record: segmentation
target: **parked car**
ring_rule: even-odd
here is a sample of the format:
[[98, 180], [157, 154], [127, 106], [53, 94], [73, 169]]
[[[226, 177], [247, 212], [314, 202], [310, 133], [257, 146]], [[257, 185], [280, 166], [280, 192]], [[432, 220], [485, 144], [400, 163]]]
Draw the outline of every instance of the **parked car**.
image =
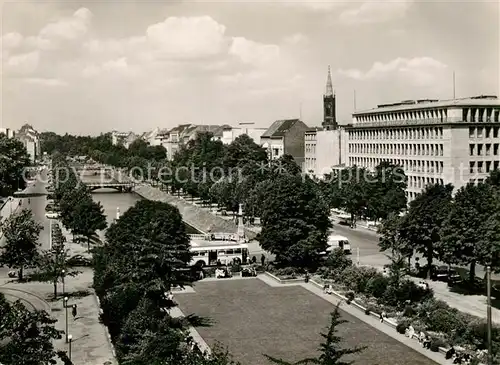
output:
[[58, 213], [57, 212], [49, 211], [50, 212], [46, 212], [46, 215], [45, 213], [46, 218], [51, 219], [58, 219], [60, 217]]
[[67, 264], [68, 266], [79, 267], [87, 267], [92, 265], [92, 262], [90, 258], [87, 258], [81, 255], [77, 255], [73, 256], [67, 260]]

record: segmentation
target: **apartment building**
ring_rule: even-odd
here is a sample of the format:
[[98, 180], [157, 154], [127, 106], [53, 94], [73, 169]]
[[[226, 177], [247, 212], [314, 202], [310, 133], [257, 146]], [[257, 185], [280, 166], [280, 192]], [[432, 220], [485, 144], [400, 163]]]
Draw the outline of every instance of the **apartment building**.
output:
[[124, 132], [112, 131], [111, 135], [112, 139], [112, 144], [115, 145], [121, 145], [128, 149], [131, 143], [141, 137], [132, 132]]
[[7, 138], [14, 138], [15, 136], [15, 131], [9, 128], [0, 128], [0, 134], [4, 134]]
[[269, 159], [276, 159], [286, 154], [291, 155], [299, 166], [303, 166], [304, 160], [304, 134], [309, 128], [305, 123], [298, 119], [288, 119], [286, 120], [277, 120], [262, 134], [261, 139], [262, 146], [267, 150]]
[[26, 149], [31, 161], [34, 162], [41, 154], [41, 150], [40, 143], [39, 134], [30, 124], [24, 124], [17, 133], [14, 134], [16, 139], [23, 143], [23, 144]]
[[225, 144], [230, 144], [238, 137], [245, 134], [252, 138], [255, 143], [261, 145], [261, 136], [266, 132], [267, 128], [257, 128], [252, 125], [255, 123], [240, 123], [238, 127], [227, 126], [223, 129], [222, 133], [222, 137], [221, 141]]
[[382, 161], [389, 161], [403, 167], [408, 177], [408, 197], [411, 201], [426, 185], [437, 183], [446, 184], [451, 183], [458, 189], [470, 181], [475, 182], [482, 182], [491, 170], [499, 168], [500, 157], [499, 150], [500, 139], [499, 130], [500, 102], [496, 96], [479, 96], [467, 98], [448, 100], [411, 100], [393, 104], [380, 105], [376, 108], [353, 113], [352, 124], [347, 129], [347, 163], [350, 167], [355, 165], [373, 169]]

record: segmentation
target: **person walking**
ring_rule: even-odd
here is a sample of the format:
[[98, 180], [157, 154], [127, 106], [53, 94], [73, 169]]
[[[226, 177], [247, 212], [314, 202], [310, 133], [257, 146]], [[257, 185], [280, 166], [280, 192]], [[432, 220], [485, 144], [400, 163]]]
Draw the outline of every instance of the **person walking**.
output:
[[263, 253], [261, 256], [261, 265], [264, 266], [265, 264], [265, 256]]

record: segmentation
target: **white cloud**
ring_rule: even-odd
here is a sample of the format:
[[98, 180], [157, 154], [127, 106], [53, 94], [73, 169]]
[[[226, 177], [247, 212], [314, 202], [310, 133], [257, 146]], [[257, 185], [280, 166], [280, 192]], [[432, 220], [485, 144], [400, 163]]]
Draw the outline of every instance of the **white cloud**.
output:
[[12, 49], [18, 48], [22, 43], [23, 39], [22, 35], [16, 32], [12, 32], [4, 35], [0, 38], [1, 48], [2, 46], [2, 51]]
[[349, 8], [345, 10], [338, 16], [341, 23], [352, 25], [368, 23], [386, 22], [404, 16], [411, 5], [413, 0], [372, 0], [368, 1], [365, 1], [353, 8]]
[[30, 74], [34, 72], [37, 68], [39, 64], [40, 56], [39, 51], [34, 51], [32, 52], [9, 56], [4, 63], [4, 67], [3, 72], [7, 75], [11, 74], [20, 75]]
[[252, 41], [242, 37], [234, 37], [229, 51], [229, 54], [239, 57], [244, 63], [255, 64], [266, 64], [274, 61], [280, 56], [280, 50], [279, 46], [271, 44], [264, 44]]
[[300, 33], [296, 33], [289, 36], [285, 37], [284, 41], [286, 44], [295, 45], [302, 43], [308, 40], [308, 39], [304, 34]]
[[39, 38], [47, 40], [72, 40], [79, 39], [86, 35], [90, 21], [92, 17], [92, 13], [87, 8], [79, 8], [73, 15], [48, 24], [39, 31]]
[[436, 75], [442, 73], [447, 67], [447, 65], [439, 61], [429, 57], [416, 57], [411, 59], [405, 58], [397, 58], [385, 63], [379, 62], [375, 62], [369, 70], [365, 72], [358, 69], [338, 70], [341, 75], [357, 80], [380, 79], [391, 77], [403, 77], [415, 84], [422, 85], [432, 84]]
[[153, 49], [157, 50], [160, 54], [172, 58], [197, 58], [217, 55], [227, 47], [228, 43], [225, 35], [226, 27], [220, 24], [207, 15], [200, 17], [171, 17], [160, 23], [149, 26], [146, 32], [147, 38]]
[[66, 86], [67, 84], [66, 82], [58, 79], [52, 78], [24, 78], [23, 81], [30, 84], [35, 84], [45, 86], [55, 87], [56, 86]]

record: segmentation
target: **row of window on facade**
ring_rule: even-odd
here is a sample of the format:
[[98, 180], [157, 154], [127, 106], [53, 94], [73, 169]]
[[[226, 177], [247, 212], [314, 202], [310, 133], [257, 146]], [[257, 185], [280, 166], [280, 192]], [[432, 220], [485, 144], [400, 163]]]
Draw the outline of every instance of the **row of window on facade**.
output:
[[493, 108], [462, 108], [462, 120], [469, 122], [499, 122], [499, 118], [500, 108]]
[[498, 138], [499, 136], [499, 131], [500, 127], [470, 127], [469, 130], [469, 138]]
[[489, 155], [498, 156], [499, 154], [499, 143], [493, 143], [495, 144], [487, 143], [485, 144], [469, 144], [469, 155], [472, 156], [491, 156]]
[[426, 155], [433, 156], [443, 156], [443, 144], [373, 144], [349, 143], [349, 153], [366, 154], [388, 154], [405, 155], [422, 156]]
[[494, 170], [499, 169], [500, 165], [500, 161], [496, 160], [497, 161], [473, 161], [469, 162], [469, 169], [470, 173], [489, 173]]
[[374, 140], [385, 139], [404, 139], [408, 140], [425, 139], [443, 139], [443, 127], [429, 127], [427, 128], [408, 128], [392, 129], [370, 130], [349, 131], [349, 140], [365, 140], [370, 139]]
[[305, 151], [306, 153], [310, 153], [315, 154], [316, 152], [316, 144], [305, 144]]
[[447, 119], [447, 109], [424, 109], [422, 110], [405, 111], [386, 113], [377, 113], [365, 115], [360, 115], [355, 117], [357, 122], [367, 122], [390, 121], [416, 120], [429, 119], [435, 119], [437, 118], [443, 120]]
[[439, 174], [443, 173], [444, 169], [443, 161], [414, 160], [389, 159], [379, 158], [353, 157], [349, 157], [349, 165], [363, 166], [369, 169], [373, 169], [377, 166], [383, 161], [388, 161], [393, 164], [402, 167], [406, 173], [420, 173]]
[[422, 189], [429, 185], [439, 184], [442, 185], [444, 184], [444, 180], [439, 178], [434, 178], [415, 176], [410, 176], [408, 179], [408, 188], [418, 189]]
[[314, 132], [313, 134], [305, 133], [305, 140], [308, 141], [316, 141], [316, 135]]

